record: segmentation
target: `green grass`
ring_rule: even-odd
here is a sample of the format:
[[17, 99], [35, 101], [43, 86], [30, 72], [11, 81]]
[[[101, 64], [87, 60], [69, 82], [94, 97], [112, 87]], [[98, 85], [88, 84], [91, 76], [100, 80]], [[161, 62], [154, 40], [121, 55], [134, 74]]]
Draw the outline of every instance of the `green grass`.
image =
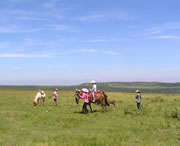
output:
[[73, 92], [65, 91], [59, 92], [58, 106], [54, 108], [50, 90], [48, 91], [45, 106], [39, 105], [35, 107], [32, 104], [33, 99], [37, 91], [0, 90], [0, 145], [4, 146], [13, 146], [30, 145], [35, 146], [58, 145], [93, 146], [97, 145], [98, 146], [104, 145], [111, 146], [123, 145], [128, 146], [150, 145], [154, 146], [161, 145], [180, 145], [180, 95], [176, 94], [142, 94], [142, 101], [144, 109], [143, 111], [137, 111], [134, 94], [128, 93], [117, 93], [107, 92], [108, 96], [117, 100], [116, 107], [112, 106], [106, 110], [104, 110], [99, 106], [93, 104], [92, 108], [97, 111], [86, 115], [80, 113], [83, 103], [82, 99], [80, 105], [76, 105], [73, 95]]

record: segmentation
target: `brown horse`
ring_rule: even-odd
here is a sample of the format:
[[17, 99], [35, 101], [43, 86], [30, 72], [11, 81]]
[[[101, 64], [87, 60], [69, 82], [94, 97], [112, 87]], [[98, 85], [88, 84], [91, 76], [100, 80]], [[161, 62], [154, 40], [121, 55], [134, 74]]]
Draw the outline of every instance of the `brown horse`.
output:
[[[103, 90], [97, 90], [96, 94], [95, 95], [95, 103], [99, 104], [103, 107], [109, 106], [109, 104], [107, 100], [107, 96], [104, 92]], [[78, 96], [82, 94], [82, 91], [77, 89], [75, 91], [75, 95], [74, 93], [76, 103], [79, 104], [79, 99], [80, 97]], [[94, 102], [92, 102], [93, 100], [93, 96], [91, 90], [88, 95], [89, 95], [88, 98], [89, 98], [89, 102], [92, 103]]]
[[109, 104], [113, 104], [115, 108], [115, 106], [116, 100], [111, 98], [108, 98], [108, 102]]

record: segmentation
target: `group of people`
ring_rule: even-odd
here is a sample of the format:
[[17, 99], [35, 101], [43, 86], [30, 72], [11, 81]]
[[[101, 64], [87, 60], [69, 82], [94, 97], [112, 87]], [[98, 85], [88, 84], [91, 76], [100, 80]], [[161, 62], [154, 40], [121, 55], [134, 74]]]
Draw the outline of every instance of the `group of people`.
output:
[[92, 88], [88, 90], [87, 88], [83, 88], [82, 90], [83, 94], [81, 96], [80, 94], [80, 99], [81, 97], [84, 101], [83, 108], [82, 109], [82, 113], [86, 113], [84, 114], [88, 113], [87, 105], [91, 106], [89, 105], [90, 103], [88, 96], [88, 93], [91, 92], [93, 97], [93, 101], [91, 102], [95, 102], [95, 94], [97, 90], [97, 86], [95, 81], [94, 80], [90, 82], [92, 84]]
[[[91, 89], [83, 88], [82, 90], [83, 94], [81, 96], [80, 94], [80, 99], [81, 97], [84, 101], [83, 107], [82, 110], [83, 113], [87, 113], [88, 112], [87, 107], [87, 105], [89, 104], [88, 93], [89, 93], [89, 89], [92, 94], [93, 96], [93, 102], [95, 102], [95, 94], [97, 90], [97, 88], [96, 81], [92, 80], [90, 83], [92, 84], [92, 88]], [[39, 89], [37, 94], [35, 98], [33, 104], [34, 102], [34, 106], [35, 104], [36, 106], [39, 101], [37, 100], [41, 99], [43, 100], [43, 104], [44, 106], [45, 98], [46, 94], [45, 93], [42, 89]], [[140, 110], [142, 110], [141, 101], [141, 95], [140, 90], [136, 90], [136, 94], [135, 99], [136, 97], [137, 108]], [[58, 90], [59, 89], [55, 88], [52, 94], [52, 97], [54, 101], [54, 106], [57, 106], [57, 101], [58, 93], [57, 95]]]
[[[87, 108], [87, 104], [88, 106], [89, 104], [88, 96], [89, 90], [85, 88], [82, 89], [83, 94], [79, 96], [81, 97], [80, 98], [84, 99], [84, 102], [82, 110], [83, 113], [87, 113], [88, 112]], [[135, 96], [137, 107], [139, 110], [142, 110], [141, 101], [141, 95], [140, 90], [136, 90], [136, 96]], [[93, 97], [93, 102], [95, 102], [95, 94], [97, 90], [97, 86], [95, 81], [94, 80], [90, 82], [92, 85], [92, 89], [90, 89], [92, 93]]]
[[[39, 89], [33, 102], [34, 105], [36, 106], [39, 102], [39, 100], [42, 100], [43, 102], [43, 106], [44, 104], [46, 95], [44, 91], [41, 89]], [[57, 106], [57, 102], [58, 92], [57, 94], [58, 90], [56, 87], [53, 91], [52, 96], [52, 97], [54, 101], [54, 105]]]

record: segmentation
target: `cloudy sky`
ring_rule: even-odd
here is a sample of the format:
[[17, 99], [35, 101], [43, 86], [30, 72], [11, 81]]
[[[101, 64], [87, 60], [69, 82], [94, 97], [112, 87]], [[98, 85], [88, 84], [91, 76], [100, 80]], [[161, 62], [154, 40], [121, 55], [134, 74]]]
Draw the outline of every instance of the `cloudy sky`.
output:
[[103, 82], [112, 81], [152, 81], [175, 82], [180, 82], [180, 8], [180, 0], [86, 0], [7, 0], [5, 1], [0, 1], [0, 84], [35, 85], [62, 85], [77, 84], [94, 80]]

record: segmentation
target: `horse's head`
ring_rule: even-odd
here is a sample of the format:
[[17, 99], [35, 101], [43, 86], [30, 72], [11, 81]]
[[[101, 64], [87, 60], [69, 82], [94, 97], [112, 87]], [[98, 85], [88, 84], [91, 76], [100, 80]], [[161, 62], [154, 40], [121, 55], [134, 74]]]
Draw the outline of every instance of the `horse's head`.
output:
[[33, 101], [33, 105], [36, 106], [37, 104], [37, 102], [35, 101]]

